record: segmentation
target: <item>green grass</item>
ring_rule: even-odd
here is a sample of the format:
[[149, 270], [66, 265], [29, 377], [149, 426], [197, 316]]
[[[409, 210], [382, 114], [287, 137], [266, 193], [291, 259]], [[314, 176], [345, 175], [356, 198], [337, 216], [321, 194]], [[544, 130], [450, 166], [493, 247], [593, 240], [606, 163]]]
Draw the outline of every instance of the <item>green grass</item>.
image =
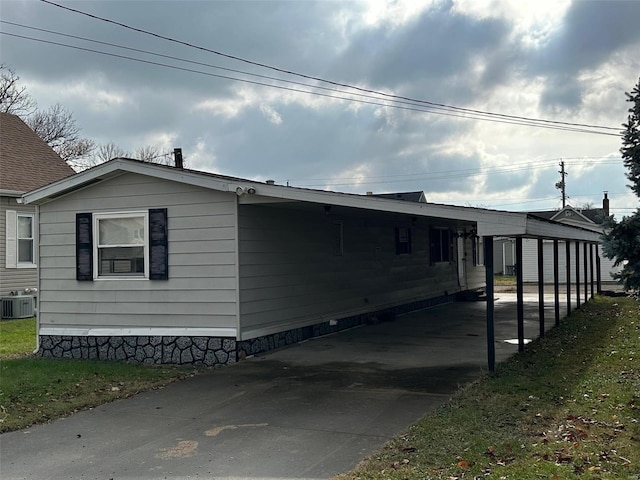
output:
[[96, 406], [120, 398], [124, 398], [142, 391], [158, 388], [174, 380], [194, 374], [195, 370], [188, 367], [143, 365], [115, 362], [36, 358], [31, 353], [35, 347], [35, 319], [5, 321], [0, 323], [0, 432], [12, 431], [65, 416], [80, 410]]
[[22, 319], [7, 321], [0, 321], [0, 359], [3, 359], [18, 356], [23, 356], [32, 353], [36, 347], [36, 323], [35, 318]]
[[387, 444], [382, 451], [363, 462], [355, 471], [338, 478], [345, 479], [537, 479], [640, 479], [640, 310], [638, 302], [628, 298], [597, 297], [567, 319], [557, 328], [528, 346], [526, 351], [499, 365], [496, 372], [488, 375], [462, 389], [446, 405], [427, 415], [405, 433]]
[[494, 278], [494, 285], [497, 286], [516, 286], [516, 276], [514, 275], [495, 275]]

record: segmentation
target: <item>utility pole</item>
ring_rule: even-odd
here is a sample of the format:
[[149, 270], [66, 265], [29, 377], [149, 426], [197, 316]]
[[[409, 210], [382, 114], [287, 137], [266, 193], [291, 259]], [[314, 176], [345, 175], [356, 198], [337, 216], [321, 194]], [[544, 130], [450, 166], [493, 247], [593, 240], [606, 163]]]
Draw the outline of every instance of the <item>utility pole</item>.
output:
[[566, 204], [566, 186], [565, 177], [569, 175], [565, 170], [565, 164], [562, 160], [559, 165], [560, 165], [561, 169], [558, 173], [562, 174], [561, 175], [561, 180], [554, 185], [557, 189], [561, 190], [562, 194], [562, 207], [565, 208]]

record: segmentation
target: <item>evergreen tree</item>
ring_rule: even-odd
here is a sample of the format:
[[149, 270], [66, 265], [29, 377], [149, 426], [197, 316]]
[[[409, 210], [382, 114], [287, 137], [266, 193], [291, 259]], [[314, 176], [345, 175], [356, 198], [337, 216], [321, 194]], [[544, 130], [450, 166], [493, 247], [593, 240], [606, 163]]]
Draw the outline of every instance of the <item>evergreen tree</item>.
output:
[[[623, 283], [625, 290], [640, 290], [640, 208], [629, 217], [625, 217], [618, 223], [611, 217], [609, 221], [610, 230], [603, 236], [604, 252], [608, 258], [615, 258], [615, 266], [622, 265], [622, 271], [615, 275], [617, 279]], [[629, 113], [628, 122], [623, 125], [624, 129], [622, 139], [623, 145], [620, 149], [625, 167], [629, 170], [626, 175], [630, 182], [629, 187], [640, 198], [640, 77], [638, 83], [630, 93], [626, 93], [628, 101], [632, 103]]]

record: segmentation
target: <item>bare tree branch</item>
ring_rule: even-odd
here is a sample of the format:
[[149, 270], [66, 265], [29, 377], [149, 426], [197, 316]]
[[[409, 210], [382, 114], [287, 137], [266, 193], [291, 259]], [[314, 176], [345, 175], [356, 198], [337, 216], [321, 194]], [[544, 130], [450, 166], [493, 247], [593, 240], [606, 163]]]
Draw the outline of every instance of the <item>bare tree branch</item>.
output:
[[67, 162], [74, 161], [89, 156], [95, 148], [95, 142], [89, 139], [80, 137], [80, 129], [76, 124], [72, 113], [58, 103], [46, 111], [39, 110], [27, 118], [26, 123]]
[[32, 114], [36, 108], [36, 103], [26, 91], [26, 87], [18, 85], [19, 76], [3, 62], [0, 66], [0, 112], [8, 113], [20, 116], [26, 116]]

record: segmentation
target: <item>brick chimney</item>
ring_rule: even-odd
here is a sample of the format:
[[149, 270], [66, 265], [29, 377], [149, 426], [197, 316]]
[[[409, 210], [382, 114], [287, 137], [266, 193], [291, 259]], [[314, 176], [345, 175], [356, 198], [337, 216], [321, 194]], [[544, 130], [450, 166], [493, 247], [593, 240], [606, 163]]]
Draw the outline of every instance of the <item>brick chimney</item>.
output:
[[608, 192], [606, 191], [605, 190], [604, 195], [602, 206], [604, 213], [605, 217], [609, 217], [610, 213], [609, 212], [609, 205]]

